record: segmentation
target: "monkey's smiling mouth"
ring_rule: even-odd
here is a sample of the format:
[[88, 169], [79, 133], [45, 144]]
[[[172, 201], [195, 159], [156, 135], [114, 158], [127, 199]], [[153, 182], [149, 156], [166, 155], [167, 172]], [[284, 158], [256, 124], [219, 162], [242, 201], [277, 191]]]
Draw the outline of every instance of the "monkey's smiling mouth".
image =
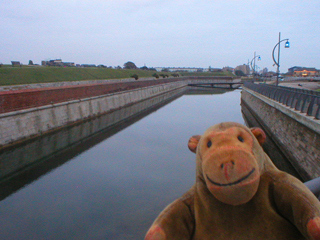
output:
[[224, 184], [215, 182], [208, 177], [208, 175], [206, 175], [206, 176], [209, 181], [210, 182], [215, 185], [220, 186], [228, 186], [235, 185], [243, 181], [248, 178], [249, 178], [249, 177], [255, 170], [255, 168], [253, 168], [248, 174], [241, 178], [233, 182]]

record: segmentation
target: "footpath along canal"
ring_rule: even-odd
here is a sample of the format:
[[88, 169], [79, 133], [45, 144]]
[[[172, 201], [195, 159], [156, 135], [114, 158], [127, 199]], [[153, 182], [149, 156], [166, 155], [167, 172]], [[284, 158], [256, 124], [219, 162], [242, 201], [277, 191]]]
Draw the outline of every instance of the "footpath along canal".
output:
[[[205, 94], [190, 93], [178, 96], [175, 100], [171, 99], [166, 105], [153, 110], [138, 117], [116, 124], [101, 132], [91, 139], [85, 139], [59, 152], [54, 153], [41, 160], [39, 166], [31, 167], [21, 175], [17, 174], [7, 181], [0, 183], [2, 192], [0, 206], [0, 239], [106, 239], [110, 240], [127, 239], [142, 239], [154, 219], [163, 208], [186, 191], [195, 183], [195, 155], [188, 150], [187, 143], [190, 136], [203, 133], [210, 125], [225, 121], [232, 121], [244, 124], [244, 120], [241, 112], [240, 100], [241, 90], [226, 92], [219, 90], [214, 90]], [[9, 149], [0, 156], [19, 156], [13, 161], [19, 161], [19, 157], [23, 157], [23, 150], [18, 154], [14, 153], [15, 149]], [[68, 132], [64, 132], [60, 140], [68, 137]], [[94, 122], [86, 122], [87, 126], [91, 126]], [[50, 135], [44, 141], [50, 143]], [[47, 149], [37, 149], [40, 153]], [[27, 144], [24, 149], [28, 148]]]

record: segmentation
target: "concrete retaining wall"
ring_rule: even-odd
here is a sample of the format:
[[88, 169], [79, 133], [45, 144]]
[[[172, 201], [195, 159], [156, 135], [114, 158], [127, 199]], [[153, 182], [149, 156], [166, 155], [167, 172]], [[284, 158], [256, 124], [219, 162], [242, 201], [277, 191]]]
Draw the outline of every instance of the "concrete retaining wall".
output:
[[241, 99], [246, 106], [272, 138], [272, 140], [276, 143], [299, 174], [302, 179], [306, 181], [320, 176], [320, 121], [301, 113], [287, 107], [246, 88], [244, 88], [242, 92]]
[[[143, 100], [150, 98], [181, 88], [186, 87], [186, 82], [182, 81], [172, 81], [168, 83], [165, 83], [118, 92], [105, 94], [103, 95], [64, 102], [51, 104], [38, 107], [0, 114], [0, 146], [3, 147], [26, 139], [32, 137], [38, 136], [44, 133], [82, 121], [86, 119], [101, 115], [106, 113]], [[134, 82], [135, 85], [140, 83]], [[64, 91], [65, 89], [60, 90]]]

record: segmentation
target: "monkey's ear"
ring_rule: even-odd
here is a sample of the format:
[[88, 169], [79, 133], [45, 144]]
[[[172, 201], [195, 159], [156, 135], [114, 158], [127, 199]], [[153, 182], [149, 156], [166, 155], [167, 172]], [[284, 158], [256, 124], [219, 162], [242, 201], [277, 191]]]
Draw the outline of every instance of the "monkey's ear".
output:
[[196, 153], [196, 151], [199, 141], [201, 137], [201, 135], [196, 135], [192, 136], [189, 140], [188, 145], [189, 150], [190, 148], [190, 151]]
[[260, 144], [261, 145], [265, 142], [266, 138], [266, 135], [264, 131], [260, 128], [255, 127], [250, 129], [253, 134], [256, 138]]

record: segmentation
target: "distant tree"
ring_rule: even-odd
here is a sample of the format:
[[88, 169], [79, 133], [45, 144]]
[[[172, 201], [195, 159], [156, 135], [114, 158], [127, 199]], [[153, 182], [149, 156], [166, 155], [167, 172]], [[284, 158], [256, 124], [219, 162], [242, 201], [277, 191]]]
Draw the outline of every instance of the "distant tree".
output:
[[150, 71], [156, 71], [156, 69], [154, 68], [149, 68]]
[[132, 62], [129, 61], [124, 64], [124, 69], [137, 69], [137, 66]]
[[247, 76], [242, 72], [244, 71], [238, 70], [236, 70], [235, 73], [236, 76]]
[[32, 60], [29, 60], [29, 64], [27, 65], [34, 65]]
[[156, 73], [155, 72], [152, 76], [158, 79], [159, 77], [160, 76]]
[[114, 68], [118, 69], [122, 69], [122, 67], [118, 65], [118, 66]]
[[145, 70], [149, 70], [148, 67], [144, 66], [139, 69]]

